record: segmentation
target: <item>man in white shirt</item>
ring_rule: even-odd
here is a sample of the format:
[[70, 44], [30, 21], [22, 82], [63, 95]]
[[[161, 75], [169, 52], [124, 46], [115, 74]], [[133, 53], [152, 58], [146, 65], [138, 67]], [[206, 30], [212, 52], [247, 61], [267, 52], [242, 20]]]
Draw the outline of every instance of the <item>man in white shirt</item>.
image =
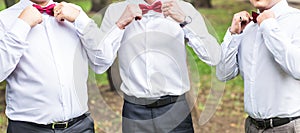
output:
[[223, 81], [229, 80], [235, 77], [240, 73], [244, 80], [244, 102], [245, 110], [249, 116], [246, 120], [245, 129], [246, 133], [255, 133], [260, 132], [269, 133], [284, 132], [299, 133], [300, 131], [300, 103], [300, 27], [300, 11], [289, 6], [286, 0], [250, 0], [253, 6], [259, 9], [260, 14], [253, 13], [252, 17], [248, 12], [244, 11], [235, 14], [233, 18], [231, 26], [225, 36], [222, 45], [222, 58], [220, 63], [217, 67], [217, 77]]
[[188, 45], [191, 47], [201, 60], [210, 65], [215, 65], [219, 62], [220, 56], [220, 49], [216, 39], [209, 34], [201, 15], [192, 5], [184, 1], [172, 0], [165, 1], [147, 0], [129, 0], [111, 4], [106, 11], [103, 21], [100, 28], [103, 34], [99, 37], [103, 37], [102, 43], [106, 45], [113, 45], [114, 53], [118, 52], [120, 75], [122, 80], [121, 89], [124, 94], [122, 129], [124, 133], [147, 133], [154, 132], [158, 133], [177, 132], [191, 133], [194, 132], [192, 120], [189, 107], [185, 98], [185, 94], [190, 88], [186, 56], [185, 37], [188, 41]]
[[0, 81], [7, 80], [6, 95], [6, 114], [9, 120], [7, 133], [31, 133], [74, 132], [87, 133], [94, 132], [94, 124], [88, 112], [87, 99], [87, 92], [88, 64], [98, 73], [104, 72], [109, 66], [113, 62], [113, 58], [110, 46], [98, 46], [99, 42], [97, 39], [90, 36], [99, 31], [96, 24], [79, 7], [69, 3], [56, 3], [51, 0], [21, 0], [20, 2], [0, 13]]

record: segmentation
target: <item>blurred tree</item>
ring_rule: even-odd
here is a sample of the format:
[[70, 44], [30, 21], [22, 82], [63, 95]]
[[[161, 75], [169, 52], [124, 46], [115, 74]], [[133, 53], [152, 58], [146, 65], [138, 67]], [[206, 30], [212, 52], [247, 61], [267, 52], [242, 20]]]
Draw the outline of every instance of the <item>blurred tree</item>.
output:
[[17, 0], [4, 0], [5, 2], [5, 4], [7, 8], [15, 4], [16, 2], [17, 4]]
[[102, 9], [106, 6], [108, 5], [106, 4], [108, 4], [112, 1], [108, 0], [92, 0], [92, 6], [91, 11], [93, 12], [97, 12]]
[[212, 8], [211, 0], [189, 0], [187, 1], [194, 5], [195, 8], [200, 8], [201, 7], [208, 8]]

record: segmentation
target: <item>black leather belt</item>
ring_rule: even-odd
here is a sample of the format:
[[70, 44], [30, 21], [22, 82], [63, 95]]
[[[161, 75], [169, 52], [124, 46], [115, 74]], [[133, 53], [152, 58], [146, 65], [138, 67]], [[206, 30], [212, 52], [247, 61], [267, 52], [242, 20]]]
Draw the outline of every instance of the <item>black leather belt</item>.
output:
[[[45, 125], [44, 124], [40, 124], [29, 122], [25, 122], [23, 123], [27, 123], [37, 127], [39, 127], [51, 129], [65, 129], [72, 126], [73, 125], [81, 120], [82, 120], [88, 116], [89, 116], [90, 113], [86, 113], [82, 115], [72, 119], [68, 120], [69, 121], [56, 122]], [[13, 121], [12, 119], [11, 121]]]
[[163, 96], [158, 99], [144, 98], [138, 98], [134, 96], [129, 96], [125, 94], [124, 95], [125, 102], [126, 101], [134, 104], [143, 105], [149, 108], [155, 108], [164, 106], [177, 102], [175, 101], [180, 101], [185, 100], [185, 95], [176, 96], [166, 95], [168, 96]]
[[267, 129], [283, 125], [289, 123], [289, 122], [294, 120], [300, 118], [300, 116], [296, 116], [298, 117], [282, 118], [278, 118], [278, 117], [267, 119], [255, 119], [251, 117], [249, 117], [251, 122], [251, 123], [255, 125], [257, 129]]

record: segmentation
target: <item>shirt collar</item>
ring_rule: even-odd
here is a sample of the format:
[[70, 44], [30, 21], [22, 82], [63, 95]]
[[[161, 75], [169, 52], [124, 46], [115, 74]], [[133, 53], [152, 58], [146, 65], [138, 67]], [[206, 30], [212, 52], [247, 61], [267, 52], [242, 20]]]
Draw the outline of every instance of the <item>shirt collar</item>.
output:
[[286, 0], [282, 0], [280, 1], [271, 8], [270, 10], [274, 12], [276, 18], [282, 15], [283, 14], [284, 14], [289, 11], [287, 9], [289, 8], [288, 4]]

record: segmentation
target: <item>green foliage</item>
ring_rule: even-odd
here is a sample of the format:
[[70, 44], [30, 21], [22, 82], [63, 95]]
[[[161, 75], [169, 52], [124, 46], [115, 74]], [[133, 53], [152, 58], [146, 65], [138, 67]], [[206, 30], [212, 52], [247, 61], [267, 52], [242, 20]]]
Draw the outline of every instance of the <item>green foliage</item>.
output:
[[75, 4], [80, 6], [85, 12], [89, 12], [92, 6], [91, 0], [71, 0], [71, 2]]
[[5, 5], [4, 0], [0, 0], [0, 11], [4, 9], [5, 9]]

